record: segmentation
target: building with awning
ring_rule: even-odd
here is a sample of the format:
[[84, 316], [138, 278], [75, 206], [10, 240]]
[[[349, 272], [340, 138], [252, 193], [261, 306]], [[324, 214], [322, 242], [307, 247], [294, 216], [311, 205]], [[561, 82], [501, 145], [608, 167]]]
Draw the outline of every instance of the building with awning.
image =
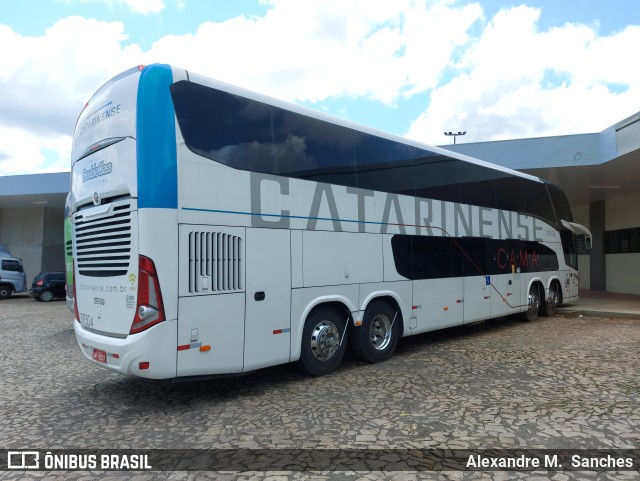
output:
[[564, 190], [570, 202], [575, 222], [587, 226], [593, 235], [593, 245], [590, 252], [582, 251], [579, 257], [580, 286], [592, 290], [636, 294], [640, 294], [640, 111], [634, 115], [598, 133], [474, 143], [460, 143], [441, 147], [547, 179]]

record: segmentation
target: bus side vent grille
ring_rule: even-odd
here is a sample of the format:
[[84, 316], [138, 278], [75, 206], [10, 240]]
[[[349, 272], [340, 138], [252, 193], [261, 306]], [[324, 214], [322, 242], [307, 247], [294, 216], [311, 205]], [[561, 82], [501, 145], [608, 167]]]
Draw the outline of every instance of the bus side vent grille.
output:
[[242, 256], [242, 237], [216, 232], [191, 232], [188, 237], [189, 245], [189, 293], [221, 292], [243, 291], [243, 272], [244, 268]]

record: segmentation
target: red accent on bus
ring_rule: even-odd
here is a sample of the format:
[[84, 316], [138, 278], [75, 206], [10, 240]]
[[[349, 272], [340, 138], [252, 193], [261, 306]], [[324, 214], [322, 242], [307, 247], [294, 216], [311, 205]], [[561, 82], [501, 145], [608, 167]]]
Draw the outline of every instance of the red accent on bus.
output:
[[[139, 333], [165, 320], [165, 316], [160, 286], [158, 277], [154, 262], [150, 258], [140, 255], [139, 260], [138, 289], [136, 313], [131, 327], [130, 334]], [[140, 312], [146, 308], [151, 311], [148, 316], [142, 318]]]
[[181, 345], [177, 347], [177, 350], [180, 351], [185, 350], [189, 350], [190, 348], [190, 344], [186, 344], [188, 345]]
[[140, 362], [139, 365], [139, 369], [142, 370], [148, 370], [150, 366], [150, 362], [146, 361], [144, 362]]

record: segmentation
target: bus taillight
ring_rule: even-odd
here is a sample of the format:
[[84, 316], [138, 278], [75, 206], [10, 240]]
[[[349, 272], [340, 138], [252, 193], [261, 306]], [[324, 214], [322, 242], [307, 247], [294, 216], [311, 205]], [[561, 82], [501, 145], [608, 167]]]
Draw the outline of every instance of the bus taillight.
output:
[[165, 317], [160, 286], [154, 262], [149, 258], [141, 255], [139, 258], [139, 265], [137, 307], [135, 316], [131, 327], [130, 334], [135, 334], [165, 320]]

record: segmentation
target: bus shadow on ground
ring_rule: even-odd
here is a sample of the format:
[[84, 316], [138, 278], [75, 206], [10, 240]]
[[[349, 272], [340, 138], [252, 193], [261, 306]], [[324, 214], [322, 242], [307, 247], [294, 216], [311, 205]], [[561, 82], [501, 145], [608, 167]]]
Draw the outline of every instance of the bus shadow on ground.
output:
[[290, 384], [305, 384], [320, 379], [329, 384], [333, 382], [338, 386], [364, 369], [383, 370], [388, 373], [398, 368], [397, 363], [407, 363], [412, 356], [423, 354], [428, 355], [433, 348], [445, 348], [447, 343], [476, 338], [489, 333], [501, 332], [507, 335], [516, 335], [525, 324], [515, 317], [507, 317], [425, 333], [400, 339], [392, 359], [384, 363], [374, 365], [358, 360], [348, 351], [342, 364], [335, 372], [322, 378], [315, 378], [298, 369], [295, 362], [262, 369], [245, 374], [188, 378], [180, 380], [155, 380], [111, 374], [104, 378], [97, 384], [83, 390], [84, 395], [93, 390], [100, 393], [99, 398], [125, 409], [148, 413], [149, 406], [159, 404], [164, 412], [192, 408], [194, 404], [207, 403], [222, 403], [264, 394], [271, 390], [280, 394]]

